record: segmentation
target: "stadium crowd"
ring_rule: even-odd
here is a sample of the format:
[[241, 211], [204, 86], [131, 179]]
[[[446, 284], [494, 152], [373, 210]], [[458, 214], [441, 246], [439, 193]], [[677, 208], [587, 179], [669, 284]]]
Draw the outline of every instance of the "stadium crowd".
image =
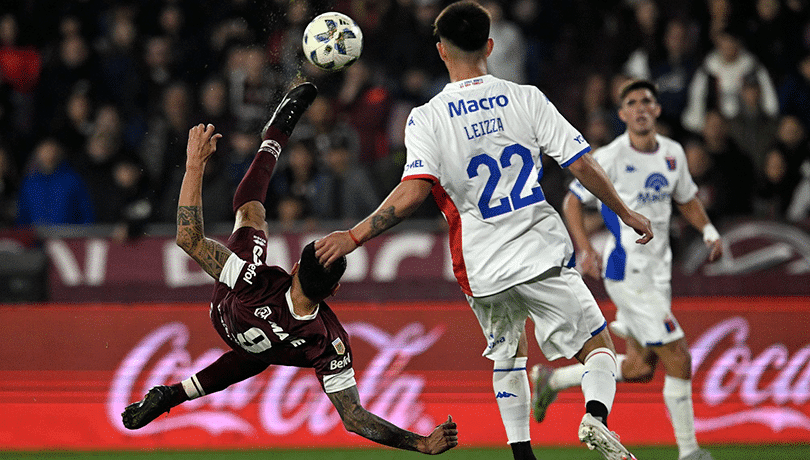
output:
[[[275, 104], [295, 81], [314, 81], [322, 90], [286, 149], [271, 185], [273, 201], [266, 204], [270, 221], [284, 228], [335, 220], [353, 222], [368, 215], [399, 180], [404, 162], [403, 128], [410, 109], [431, 99], [448, 81], [436, 49], [431, 22], [448, 2], [437, 0], [5, 0], [0, 8], [0, 227], [98, 223], [123, 224], [132, 237], [148, 222], [174, 222], [189, 127], [210, 121], [224, 137], [205, 174], [204, 213], [207, 222], [232, 221], [231, 198], [258, 146], [261, 127]], [[648, 0], [560, 1], [548, 0], [480, 0], [492, 15], [495, 49], [489, 61], [489, 73], [521, 83], [537, 85], [595, 148], [608, 143], [625, 129], [616, 112], [617, 89], [629, 78], [647, 78], [658, 84], [663, 111], [660, 131], [684, 144], [690, 168], [710, 217], [719, 224], [740, 216], [806, 223], [810, 211], [810, 7], [805, 0], [688, 0], [673, 2]], [[333, 9], [354, 17], [364, 33], [364, 54], [356, 64], [340, 73], [324, 73], [306, 62], [301, 51], [302, 31], [312, 16]], [[547, 198], [558, 209], [571, 176], [549, 160], [542, 179]], [[438, 209], [426, 205], [416, 216], [438, 217]]]

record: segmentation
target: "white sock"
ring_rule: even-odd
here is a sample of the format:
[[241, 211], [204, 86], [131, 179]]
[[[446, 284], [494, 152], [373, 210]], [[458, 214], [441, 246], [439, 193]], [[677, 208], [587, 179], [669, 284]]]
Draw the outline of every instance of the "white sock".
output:
[[587, 355], [585, 360], [583, 373], [581, 381], [582, 390], [586, 403], [590, 401], [598, 401], [605, 405], [609, 413], [611, 411], [616, 391], [616, 361], [614, 353], [609, 348], [597, 348]]
[[663, 389], [663, 393], [665, 404], [669, 412], [675, 435], [677, 445], [679, 449], [679, 458], [683, 458], [692, 453], [698, 449], [695, 433], [691, 380], [686, 380], [666, 375]]
[[497, 403], [506, 432], [509, 444], [530, 440], [530, 429], [531, 391], [526, 369], [527, 357], [506, 360], [499, 360], [494, 362], [493, 387]]
[[582, 375], [585, 368], [583, 364], [578, 363], [572, 365], [561, 367], [554, 370], [549, 380], [549, 385], [553, 390], [558, 391], [581, 385]]
[[[558, 391], [581, 385], [582, 374], [584, 373], [585, 367], [583, 364], [575, 364], [555, 369], [549, 381], [549, 385], [553, 390]], [[621, 366], [627, 355], [619, 354], [615, 356], [617, 360], [616, 381], [621, 383], [623, 380]]]
[[186, 394], [190, 400], [192, 400], [205, 395], [204, 391], [195, 374], [194, 375], [182, 381], [181, 384]]

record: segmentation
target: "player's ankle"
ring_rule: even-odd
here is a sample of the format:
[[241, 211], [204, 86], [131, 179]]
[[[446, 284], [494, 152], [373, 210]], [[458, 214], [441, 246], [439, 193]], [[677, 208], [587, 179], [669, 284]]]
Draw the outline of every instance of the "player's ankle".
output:
[[512, 443], [509, 445], [512, 449], [514, 460], [535, 460], [536, 458], [533, 453], [530, 442], [528, 441]]

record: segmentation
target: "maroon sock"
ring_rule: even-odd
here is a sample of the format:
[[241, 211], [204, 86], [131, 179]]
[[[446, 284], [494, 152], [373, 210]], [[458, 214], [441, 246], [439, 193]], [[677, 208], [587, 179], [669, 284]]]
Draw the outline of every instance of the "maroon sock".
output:
[[233, 208], [234, 214], [244, 204], [250, 201], [257, 201], [264, 203], [274, 167], [281, 150], [288, 140], [285, 135], [273, 127], [268, 127], [268, 137], [263, 142], [248, 170], [238, 186], [233, 199]]
[[233, 351], [230, 351], [224, 354], [213, 363], [200, 371], [196, 373], [196, 378], [206, 395], [222, 390], [235, 383], [237, 383], [258, 374], [268, 367], [269, 365], [260, 361], [246, 358]]

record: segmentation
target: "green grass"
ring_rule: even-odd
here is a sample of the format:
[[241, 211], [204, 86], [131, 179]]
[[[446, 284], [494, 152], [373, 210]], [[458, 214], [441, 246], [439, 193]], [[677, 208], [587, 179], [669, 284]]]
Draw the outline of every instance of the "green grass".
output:
[[[77, 452], [73, 451], [57, 452], [22, 452], [0, 451], [0, 459], [44, 460], [67, 459], [76, 460], [100, 460], [104, 459], [127, 460], [147, 459], [154, 460], [300, 460], [308, 459], [339, 460], [391, 460], [424, 458], [419, 454], [389, 449], [360, 449], [356, 450], [338, 449], [328, 450], [254, 450], [232, 451], [166, 451], [162, 450], [131, 452]], [[706, 446], [716, 460], [789, 460], [810, 459], [810, 445], [774, 445], [762, 446], [746, 445], [744, 446]], [[437, 458], [449, 460], [512, 460], [511, 451], [506, 446], [501, 449], [455, 449]], [[584, 448], [534, 448], [537, 460], [602, 460], [598, 453], [589, 451]], [[641, 460], [677, 460], [677, 450], [672, 447], [635, 447], [630, 450]]]

